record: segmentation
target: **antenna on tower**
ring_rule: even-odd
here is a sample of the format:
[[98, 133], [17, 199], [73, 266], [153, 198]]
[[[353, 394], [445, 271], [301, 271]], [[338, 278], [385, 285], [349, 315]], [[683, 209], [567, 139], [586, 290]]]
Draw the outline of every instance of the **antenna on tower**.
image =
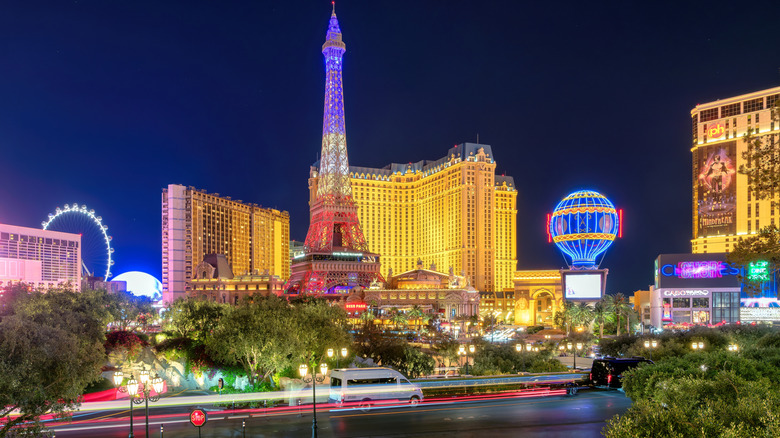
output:
[[479, 133], [477, 133], [476, 138], [476, 143], [479, 144]]

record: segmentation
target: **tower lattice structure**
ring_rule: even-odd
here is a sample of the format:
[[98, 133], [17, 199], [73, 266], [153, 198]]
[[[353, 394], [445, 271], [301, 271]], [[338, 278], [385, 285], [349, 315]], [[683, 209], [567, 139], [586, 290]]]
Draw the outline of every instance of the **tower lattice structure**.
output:
[[356, 286], [368, 287], [371, 283], [382, 281], [378, 256], [369, 252], [358, 218], [358, 208], [354, 203], [349, 175], [344, 109], [342, 74], [342, 63], [345, 47], [334, 6], [322, 51], [325, 59], [326, 74], [321, 158], [319, 164], [319, 183], [316, 196], [310, 206], [310, 225], [304, 245], [304, 255], [293, 261], [292, 274], [285, 287], [288, 293], [330, 294], [344, 292]]

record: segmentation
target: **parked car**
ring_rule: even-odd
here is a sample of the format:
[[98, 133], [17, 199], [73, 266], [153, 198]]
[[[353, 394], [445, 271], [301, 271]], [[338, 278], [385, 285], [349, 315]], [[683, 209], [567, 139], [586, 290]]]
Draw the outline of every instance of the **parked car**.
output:
[[590, 385], [595, 386], [604, 386], [612, 388], [621, 388], [623, 373], [638, 366], [642, 363], [646, 363], [653, 364], [653, 362], [643, 357], [618, 358], [608, 357], [598, 359], [594, 359], [589, 377]]

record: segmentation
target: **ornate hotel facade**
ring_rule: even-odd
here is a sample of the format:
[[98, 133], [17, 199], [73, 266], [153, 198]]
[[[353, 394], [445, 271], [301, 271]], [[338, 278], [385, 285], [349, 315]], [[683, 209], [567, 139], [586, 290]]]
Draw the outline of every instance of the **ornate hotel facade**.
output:
[[[517, 261], [516, 226], [517, 210], [516, 206], [517, 192], [512, 177], [495, 175], [496, 165], [490, 145], [465, 143], [451, 148], [446, 155], [438, 160], [404, 164], [392, 163], [382, 168], [348, 167], [353, 198], [358, 207], [358, 217], [371, 252], [382, 255], [381, 273], [386, 279], [393, 272], [404, 272], [413, 269], [419, 258], [431, 261], [443, 269], [453, 268], [454, 272], [463, 274], [478, 291], [498, 291], [512, 287]], [[315, 201], [319, 182], [319, 161], [311, 169], [309, 183], [311, 204]]]
[[240, 275], [264, 272], [285, 279], [290, 276], [289, 241], [289, 213], [265, 208], [181, 185], [171, 184], [162, 192], [162, 266], [163, 300], [169, 303], [180, 297], [185, 297], [192, 288], [194, 268], [203, 261], [206, 254], [224, 254], [233, 272]]
[[751, 167], [742, 154], [748, 149], [743, 137], [749, 130], [765, 144], [772, 142], [777, 146], [780, 133], [780, 124], [772, 119], [772, 108], [780, 97], [780, 87], [764, 90], [698, 105], [691, 110], [693, 167], [692, 171], [693, 207], [692, 253], [714, 253], [729, 252], [741, 236], [754, 234], [762, 228], [771, 225], [777, 225], [780, 218], [780, 189], [770, 199], [756, 200], [749, 189], [750, 183], [747, 176], [736, 172], [743, 165]]

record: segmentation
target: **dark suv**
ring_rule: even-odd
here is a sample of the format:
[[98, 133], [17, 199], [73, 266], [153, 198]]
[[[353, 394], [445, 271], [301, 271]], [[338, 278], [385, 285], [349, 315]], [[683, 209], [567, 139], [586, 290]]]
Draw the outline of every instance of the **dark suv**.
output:
[[606, 386], [612, 388], [621, 388], [623, 373], [628, 370], [636, 367], [641, 363], [646, 363], [653, 364], [653, 362], [643, 357], [617, 358], [606, 357], [599, 359], [594, 359], [589, 376], [590, 384], [594, 386]]

